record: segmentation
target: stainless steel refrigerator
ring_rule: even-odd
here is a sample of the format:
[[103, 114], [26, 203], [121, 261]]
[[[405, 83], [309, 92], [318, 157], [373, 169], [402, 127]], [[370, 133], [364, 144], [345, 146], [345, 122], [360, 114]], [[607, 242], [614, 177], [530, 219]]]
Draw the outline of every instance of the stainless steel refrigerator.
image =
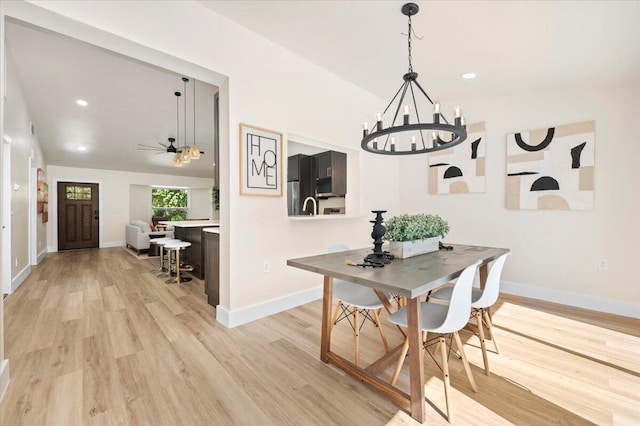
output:
[[289, 216], [300, 215], [300, 181], [291, 181], [287, 183], [287, 196], [288, 214]]

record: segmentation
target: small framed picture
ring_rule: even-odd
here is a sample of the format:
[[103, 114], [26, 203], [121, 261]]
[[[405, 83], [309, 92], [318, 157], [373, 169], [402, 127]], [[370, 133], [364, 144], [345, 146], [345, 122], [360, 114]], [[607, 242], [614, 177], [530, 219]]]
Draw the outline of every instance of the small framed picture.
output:
[[277, 132], [240, 123], [240, 195], [274, 196], [281, 197], [283, 192], [282, 177], [282, 134]]

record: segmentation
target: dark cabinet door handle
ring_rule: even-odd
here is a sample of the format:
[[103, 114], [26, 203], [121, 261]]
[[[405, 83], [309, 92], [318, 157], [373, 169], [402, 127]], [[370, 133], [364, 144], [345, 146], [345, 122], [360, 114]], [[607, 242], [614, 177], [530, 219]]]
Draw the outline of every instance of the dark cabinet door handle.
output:
[[331, 177], [331, 167], [327, 167], [327, 177]]

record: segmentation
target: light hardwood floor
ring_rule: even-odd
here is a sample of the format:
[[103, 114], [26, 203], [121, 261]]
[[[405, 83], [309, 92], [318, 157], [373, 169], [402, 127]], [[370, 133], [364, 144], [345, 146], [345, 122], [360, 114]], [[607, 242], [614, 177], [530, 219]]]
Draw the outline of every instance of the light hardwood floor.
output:
[[[206, 303], [201, 280], [178, 285], [167, 285], [150, 273], [156, 261], [136, 259], [121, 248], [50, 253], [15, 293], [5, 299], [5, 340], [12, 381], [0, 409], [0, 425], [268, 425], [347, 424], [356, 425], [415, 424], [410, 416], [361, 383], [319, 360], [321, 302], [315, 302], [230, 330], [215, 322], [215, 310]], [[512, 297], [502, 297], [492, 312], [502, 355], [490, 353], [491, 377], [485, 376], [478, 341], [470, 334], [462, 334], [479, 392], [471, 392], [460, 362], [451, 358], [454, 415], [457, 424], [569, 424], [640, 425], [640, 321]], [[445, 424], [443, 387], [438, 368], [426, 357], [427, 423]], [[368, 323], [361, 332], [361, 360], [363, 364], [384, 353], [377, 331]], [[348, 356], [352, 353], [352, 331], [342, 322], [334, 328], [333, 349]], [[383, 324], [392, 347], [402, 342], [396, 328]], [[406, 365], [397, 383], [408, 388]], [[309, 273], [309, 279], [321, 282], [321, 278]], [[382, 377], [391, 377], [392, 367]]]

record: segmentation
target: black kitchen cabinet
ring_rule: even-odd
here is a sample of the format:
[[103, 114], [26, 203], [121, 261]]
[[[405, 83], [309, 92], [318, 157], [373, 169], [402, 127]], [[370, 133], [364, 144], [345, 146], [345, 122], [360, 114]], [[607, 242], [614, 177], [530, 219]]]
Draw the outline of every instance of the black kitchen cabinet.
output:
[[346, 167], [347, 161], [345, 153], [333, 151], [327, 151], [313, 155], [313, 175], [315, 179], [315, 193], [318, 198], [338, 197], [346, 195], [347, 186], [346, 175]]
[[219, 304], [219, 233], [204, 232], [204, 243], [205, 263], [204, 267], [205, 271], [205, 292], [207, 295], [207, 299], [209, 304], [215, 307]]

